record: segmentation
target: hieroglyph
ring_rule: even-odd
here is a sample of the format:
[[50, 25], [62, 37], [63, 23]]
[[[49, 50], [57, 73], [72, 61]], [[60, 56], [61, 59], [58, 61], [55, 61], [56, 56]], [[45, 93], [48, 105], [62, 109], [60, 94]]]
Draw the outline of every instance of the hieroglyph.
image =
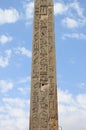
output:
[[32, 69], [31, 86], [31, 90], [30, 109], [30, 130], [58, 130], [58, 121], [57, 98], [57, 94], [56, 75], [56, 71], [55, 50], [54, 31], [54, 21], [53, 8], [53, 4], [52, 0], [35, 0], [34, 5], [34, 18], [33, 37], [33, 41], [32, 60]]

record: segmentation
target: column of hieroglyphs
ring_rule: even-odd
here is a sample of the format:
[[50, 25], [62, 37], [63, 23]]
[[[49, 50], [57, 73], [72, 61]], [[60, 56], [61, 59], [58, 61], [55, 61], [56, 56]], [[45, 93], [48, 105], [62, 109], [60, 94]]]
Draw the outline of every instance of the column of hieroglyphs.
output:
[[31, 92], [30, 107], [30, 130], [38, 130], [39, 124], [38, 126], [39, 122], [39, 113], [38, 115], [39, 107], [39, 100], [38, 102], [39, 96], [39, 84], [40, 86], [39, 81], [39, 35], [40, 37], [39, 32], [39, 21], [40, 17], [39, 12], [39, 5], [40, 7], [39, 2], [40, 4], [39, 0], [37, 0], [36, 2], [35, 0], [34, 7], [34, 24], [33, 39], [33, 43], [32, 58], [32, 71], [31, 86]]
[[57, 97], [56, 78], [55, 51], [54, 35], [54, 31], [53, 8], [53, 4], [52, 0], [35, 0], [34, 7], [34, 25], [33, 40], [33, 44], [32, 63], [32, 69], [31, 88], [31, 93], [30, 112], [30, 130], [58, 130], [58, 124], [57, 105]]

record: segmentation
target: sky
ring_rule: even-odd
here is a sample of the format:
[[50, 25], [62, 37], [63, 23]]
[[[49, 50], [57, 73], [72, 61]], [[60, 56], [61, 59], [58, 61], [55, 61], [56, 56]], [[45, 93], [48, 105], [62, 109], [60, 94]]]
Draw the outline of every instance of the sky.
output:
[[[33, 22], [33, 1], [29, 0], [0, 0], [0, 130], [29, 130], [29, 117], [30, 97], [31, 71], [32, 49]], [[86, 0], [54, 0], [54, 20], [55, 34], [56, 56], [57, 79], [58, 103], [59, 125], [59, 129], [66, 130], [86, 130], [86, 72]]]

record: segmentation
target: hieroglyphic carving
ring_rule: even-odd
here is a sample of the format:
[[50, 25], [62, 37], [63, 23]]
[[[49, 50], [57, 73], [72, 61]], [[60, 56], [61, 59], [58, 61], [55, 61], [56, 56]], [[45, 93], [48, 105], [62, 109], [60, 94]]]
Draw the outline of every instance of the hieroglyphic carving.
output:
[[53, 24], [53, 19], [50, 18], [53, 18], [53, 7], [52, 6], [48, 8], [48, 23], [50, 20]]
[[31, 103], [31, 123], [34, 125], [31, 125], [31, 129], [34, 130], [38, 130], [39, 118], [38, 109], [39, 111], [39, 81], [37, 80], [33, 80], [32, 85], [32, 89], [31, 100], [32, 98]]
[[48, 43], [49, 57], [49, 77], [52, 78], [54, 78], [52, 80], [54, 84], [55, 82], [55, 70], [56, 72], [55, 63], [55, 51], [54, 38], [54, 32], [53, 19], [53, 9], [54, 8], [50, 7], [48, 9]]
[[41, 28], [46, 28], [47, 26], [47, 19], [46, 18], [42, 20], [40, 20], [40, 28], [43, 29]]
[[[56, 92], [55, 94], [56, 88], [55, 90], [56, 86], [56, 79], [55, 74], [56, 76], [55, 60], [55, 52], [54, 37], [54, 32], [53, 17], [53, 9], [54, 8], [50, 7], [48, 9], [48, 47], [49, 61], [49, 80], [50, 84], [49, 91], [49, 116], [50, 124], [49, 129], [51, 130], [55, 130], [55, 129], [57, 130], [57, 127], [55, 123], [54, 124], [54, 120], [57, 124], [57, 109], [56, 111], [57, 100], [55, 100], [56, 98]], [[51, 121], [52, 119], [52, 123]]]
[[40, 0], [40, 5], [43, 6], [47, 6], [47, 0]]
[[[39, 101], [40, 105], [40, 128], [43, 129], [43, 128], [48, 129], [48, 106], [49, 108], [48, 103], [48, 94], [49, 88], [47, 82], [48, 82], [48, 51], [47, 47], [48, 49], [48, 46], [47, 37], [48, 39], [47, 34], [47, 30], [48, 32], [47, 27], [47, 20], [46, 18], [42, 20], [40, 20], [40, 81], [41, 85], [40, 90], [40, 103]], [[43, 13], [44, 15], [44, 12], [40, 12]], [[48, 89], [45, 88], [47, 88], [48, 86]]]
[[49, 88], [49, 84], [41, 84], [40, 98], [40, 108], [46, 111], [48, 108], [48, 94]]
[[40, 114], [40, 128], [47, 128], [48, 126], [48, 113], [46, 111], [42, 111]]
[[48, 0], [47, 2], [48, 6], [53, 6], [53, 0]]
[[36, 1], [35, 5], [33, 6], [35, 6], [34, 15], [34, 27], [33, 42], [33, 46], [32, 61], [32, 77], [31, 92], [31, 109], [30, 118], [31, 116], [30, 121], [30, 130], [38, 130], [39, 120], [39, 112], [38, 114], [39, 108], [39, 32], [40, 34], [39, 29], [39, 23], [40, 15], [39, 10], [40, 12], [39, 5], [39, 1]]
[[39, 17], [40, 19], [39, 10], [39, 3], [38, 0], [36, 4], [35, 2], [34, 18], [34, 29], [33, 42], [33, 54], [32, 58], [33, 56], [32, 63], [32, 78], [33, 80], [37, 80], [39, 77], [39, 66], [38, 68], [39, 64]]
[[34, 15], [35, 13], [35, 17], [38, 13], [39, 15], [39, 7], [36, 7], [35, 10]]
[[47, 6], [40, 6], [40, 14], [43, 15], [47, 15]]
[[51, 119], [49, 125], [49, 130], [57, 130], [58, 128], [58, 123], [56, 119]]
[[40, 23], [40, 81], [43, 82], [47, 82], [48, 80], [48, 50], [46, 49], [48, 45], [46, 44], [48, 44], [47, 41], [47, 22], [46, 21], [48, 20], [45, 19], [43, 20], [41, 20]]
[[36, 115], [38, 111], [38, 107], [39, 103], [38, 104], [39, 96], [39, 90], [38, 92], [39, 88], [39, 82], [35, 81], [32, 83], [32, 92], [33, 90], [32, 97], [32, 113], [36, 113]]
[[58, 130], [57, 125], [56, 127], [57, 119], [57, 105], [56, 88], [56, 79], [55, 70], [56, 72], [55, 63], [55, 54], [54, 35], [53, 16], [53, 4], [52, 0], [35, 0], [35, 3], [34, 8], [35, 6], [34, 15], [34, 25], [33, 44], [32, 63], [32, 78], [31, 83], [32, 81], [31, 88], [31, 103], [30, 126], [30, 130]]
[[39, 69], [38, 65], [33, 65], [33, 68], [36, 68], [32, 70], [32, 76], [33, 80], [37, 80], [39, 77]]
[[54, 85], [52, 84], [50, 84], [49, 91], [49, 96], [51, 101], [54, 97], [53, 94], [54, 96]]
[[34, 130], [35, 127], [37, 130], [38, 126], [38, 115], [37, 114], [33, 114], [32, 117], [32, 124], [33, 122], [32, 129]]
[[40, 88], [41, 86], [40, 91], [40, 97], [39, 101], [40, 105], [40, 128], [47, 128], [48, 130], [48, 115], [49, 117], [48, 112], [48, 106], [49, 108], [48, 103], [48, 94], [49, 88], [49, 84], [45, 83], [47, 84], [39, 84], [41, 85]]
[[43, 75], [45, 74], [46, 76], [48, 72], [48, 65], [47, 62], [48, 64], [48, 59], [47, 55], [48, 53], [46, 47], [47, 49], [47, 26], [46, 28], [44, 24], [45, 23], [41, 24], [40, 38], [40, 74]]

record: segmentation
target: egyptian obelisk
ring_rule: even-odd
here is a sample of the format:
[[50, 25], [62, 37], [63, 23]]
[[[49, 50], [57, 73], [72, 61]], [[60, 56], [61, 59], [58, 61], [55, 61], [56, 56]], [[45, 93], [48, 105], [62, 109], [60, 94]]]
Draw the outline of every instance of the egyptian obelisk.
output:
[[33, 36], [33, 40], [32, 59], [32, 70], [31, 85], [31, 89], [30, 108], [30, 129], [28, 130], [58, 130], [58, 110], [57, 94], [56, 69], [56, 64], [55, 49], [54, 30], [54, 11], [53, 0], [35, 0], [34, 3], [34, 19]]

